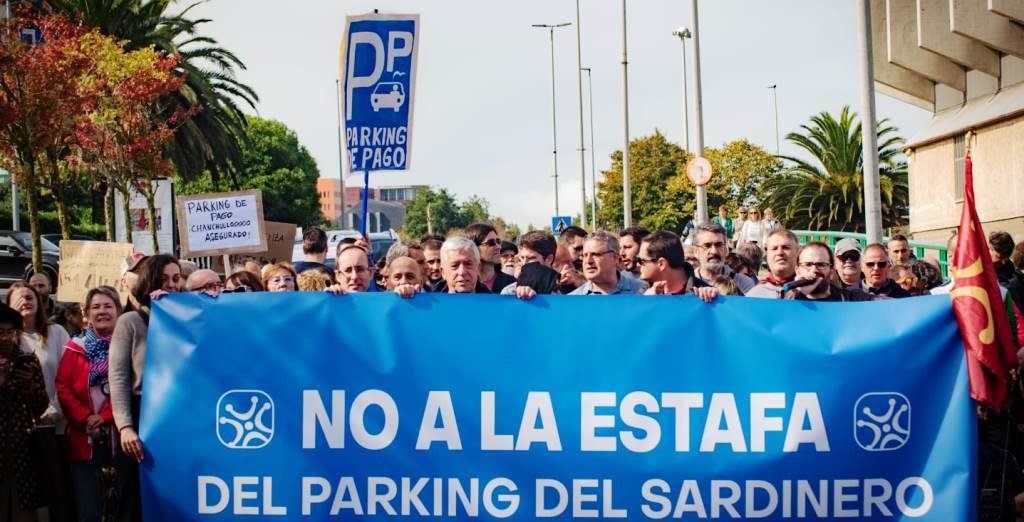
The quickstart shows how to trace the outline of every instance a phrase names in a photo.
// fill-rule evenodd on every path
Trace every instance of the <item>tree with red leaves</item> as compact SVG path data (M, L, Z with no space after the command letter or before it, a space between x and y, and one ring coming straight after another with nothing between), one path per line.
M177 56L163 56L152 48L147 48L126 52L122 44L107 37L90 38L86 46L97 60L100 89L97 105L77 126L76 143L82 153L78 155L81 165L92 169L104 176L110 186L122 193L125 207L125 215L129 217L128 202L133 188L139 191L146 199L154 251L159 251L157 239L154 179L173 175L173 164L165 157L165 147L173 138L176 129L199 110L198 106L188 111L178 110L168 115L158 104L161 97L178 89L186 79L175 71L178 60ZM132 240L130 227L127 239Z
M0 25L0 163L13 173L15 181L25 192L31 233L33 270L38 272L42 270L41 247L38 213L38 199L41 187L75 139L78 122L95 108L98 83L94 77L96 61L82 46L86 35L100 36L97 31L89 31L72 23L64 15L22 11L18 15ZM19 37L26 28L38 29L42 36L42 42L31 44L22 42Z

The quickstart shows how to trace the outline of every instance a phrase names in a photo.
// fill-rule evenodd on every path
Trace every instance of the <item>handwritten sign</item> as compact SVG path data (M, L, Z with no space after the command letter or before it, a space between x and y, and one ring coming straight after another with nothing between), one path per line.
M258 189L226 193L216 193L176 197L181 251L181 257L190 257L263 252L267 250L267 244L264 225L261 193Z
M245 258L250 257L258 261L261 265L282 262L290 262L294 248L297 226L294 224L265 221L265 233L268 247L267 251L247 254L237 254L231 256L231 263L234 270L239 270ZM211 269L222 274L224 269L222 257L215 257L211 259L212 265Z
M122 284L122 261L133 253L133 245L129 243L119 243L95 241L63 240L60 243L60 268L57 295L57 301L84 303L87 292L92 288L103 285L114 287L120 295L122 304L126 303L129 290Z

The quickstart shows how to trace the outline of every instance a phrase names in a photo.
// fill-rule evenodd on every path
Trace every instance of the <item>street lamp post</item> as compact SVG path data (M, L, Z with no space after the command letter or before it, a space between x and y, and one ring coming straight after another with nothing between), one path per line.
M870 2L866 0L858 0L859 55L860 69L860 89L863 163L862 167L864 192L865 228L868 243L877 243L882 241L882 231L877 139L872 54L872 44Z
M592 189L591 212L591 223L594 230L598 229L596 215L597 210L596 175L596 159L594 143L593 103L592 76L591 68L582 68L583 71L586 71L588 77L589 103L591 165L591 183Z
M695 158L703 157L703 148L704 144L702 110L700 63L698 8L697 0L691 0L692 35L694 54L691 66L694 83L694 107L695 127L693 153ZM707 221L708 217L707 206L707 196L706 185L697 185L696 189L697 203L696 207L697 213L696 219L698 224Z
M627 228L632 225L631 206L630 163L630 153L629 148L630 144L629 125L628 92L628 71L627 48L627 11L626 0L622 0L622 60L623 74L622 78L623 92L623 122L624 136L623 159L623 227Z
M552 120L553 144L554 195L555 203L555 216L559 216L558 179L557 144L557 136L555 82L555 61L553 35L555 29L572 25L567 22L553 25L545 24L533 24L532 27L549 29L551 53Z
M689 151L689 133L688 110L688 92L686 62L686 54L685 50L686 46L685 39L693 37L688 28L681 27L672 33L672 34L680 39L681 46L682 66L683 114L683 127L682 144L684 149Z
M777 91L777 85L774 84L767 87L771 92L773 100L775 121L776 152L777 156L781 154L780 150L780 142L779 121L778 114Z
M582 85L581 42L581 32L580 1L576 0L576 25L577 47L576 51L577 65L578 114L579 116L579 148L581 176L581 217L582 225L586 228L586 189L585 156L584 133L583 94ZM596 229L596 226L591 221L591 230Z

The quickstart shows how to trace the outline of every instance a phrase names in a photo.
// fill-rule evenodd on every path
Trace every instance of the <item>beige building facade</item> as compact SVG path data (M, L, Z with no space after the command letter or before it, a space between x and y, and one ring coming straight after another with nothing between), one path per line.
M877 91L934 112L928 126L906 142L909 177L910 215L909 235L916 240L946 243L953 239L962 212L965 157L970 150L978 214L987 232L1004 229L1019 241L1024 239L1024 24L1024 1L936 0L872 0L873 58Z

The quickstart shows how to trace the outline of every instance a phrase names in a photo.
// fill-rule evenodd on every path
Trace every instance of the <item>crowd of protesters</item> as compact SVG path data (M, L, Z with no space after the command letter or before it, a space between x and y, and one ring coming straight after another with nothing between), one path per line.
M204 293L321 291L337 294L385 290L413 300L420 293L462 293L501 294L524 300L547 294L588 295L693 295L709 303L721 295L757 298L840 302L906 298L951 290L936 260L915 258L906 237L896 235L885 244L862 245L855 239L843 239L834 245L813 241L800 245L797 237L772 217L770 209L739 209L739 218L731 219L723 206L712 221L688 226L684 234L631 227L614 234L568 226L557 238L544 231L529 231L513 242L502 240L493 225L479 222L450 237L432 235L395 243L381 260L373 260L366 238L345 239L336 246L334 268L327 265L327 234L317 227L304 231L302 262L261 264L245 259L227 277L166 254L148 256L134 255L123 261L123 286L129 290L124 300L113 287L91 288L82 305L53 302L51 282L42 274L12 285L0 310L0 521L141 520L138 466L147 456L138 432L144 365L151 301L179 291ZM1024 274L1024 243L1016 245L1005 231L990 235L990 249L1018 342L1024 343ZM985 462L1014 462L999 469L1011 492L1024 491L1024 478L1015 457L1024 452L1024 442L1012 452L1008 441L994 447Z

